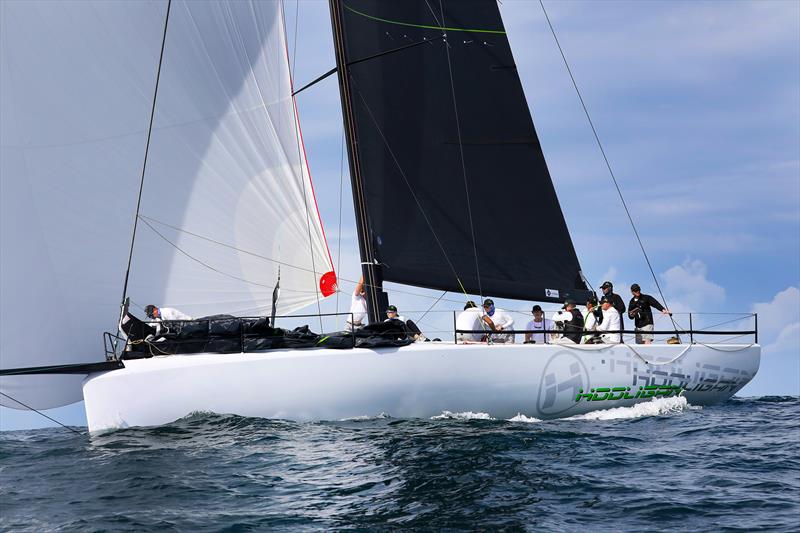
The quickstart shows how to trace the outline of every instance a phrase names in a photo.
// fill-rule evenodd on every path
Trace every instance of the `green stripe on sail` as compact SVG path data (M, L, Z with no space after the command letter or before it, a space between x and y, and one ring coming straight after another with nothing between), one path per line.
M372 20L397 25L424 29L428 29L448 31L454 31L478 33L499 34L504 35L506 32L498 30L476 29L460 28L436 26L416 24L390 20L377 17L356 10L345 4L343 4L346 9L354 13Z

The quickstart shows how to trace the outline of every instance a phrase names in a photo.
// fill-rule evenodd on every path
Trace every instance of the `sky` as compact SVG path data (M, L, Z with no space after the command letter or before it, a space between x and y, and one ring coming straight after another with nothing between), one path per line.
M549 1L544 2L656 273L669 308L678 313L757 313L763 364L756 378L738 394L745 396L800 394L800 3L792 0L726 1ZM501 10L533 119L583 271L595 287L608 278L626 299L628 285L637 281L646 293L658 294L538 2L527 0L503 0ZM342 167L342 130L338 85L334 75L297 96L306 150L329 245L341 279L358 278L358 255L346 160ZM287 29L294 62L295 87L303 85L334 66L327 2L319 0L286 2ZM435 303L422 322L427 332L446 328L464 298L433 291L387 284L390 299L407 318L417 319ZM16 429L53 425L39 415L0 408L0 429ZM46 412L64 423L86 425L82 403ZM327 299L323 311L348 310L349 296ZM530 302L495 301L510 310L529 310ZM342 281L342 292L352 292L352 285ZM530 214L520 212L520 224L525 224ZM717 320L710 314L697 320Z

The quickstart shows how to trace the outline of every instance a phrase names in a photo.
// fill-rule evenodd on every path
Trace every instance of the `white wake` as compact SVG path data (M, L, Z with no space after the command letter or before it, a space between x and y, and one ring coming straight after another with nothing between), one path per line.
M567 420L605 420L630 419L651 416L658 416L674 414L689 410L701 409L701 407L689 405L685 397L679 396L667 398L659 398L646 402L627 407L620 407L590 412L585 414L577 415L567 418Z

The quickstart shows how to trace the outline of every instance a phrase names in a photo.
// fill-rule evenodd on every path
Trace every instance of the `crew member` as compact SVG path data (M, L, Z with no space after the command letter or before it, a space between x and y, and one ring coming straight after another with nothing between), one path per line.
M598 323L598 316L602 319L602 312L598 306L598 301L595 296L591 296L587 301L586 305L587 311L584 317L584 325L583 327L584 331L596 331ZM583 340L585 344L592 344L599 341L599 336L596 334L586 334Z
M626 312L626 307L621 296L613 292L613 284L609 281L605 281L601 286L602 291L605 298L609 299L612 305L617 311L620 317L620 327L615 329L624 330L624 316Z
M147 317L156 322L155 324L150 324L156 329L156 336L169 332L169 327L162 328L161 321L190 321L194 319L191 316L187 315L176 309L165 307L160 308L154 305L150 304L145 307L145 313Z
M396 306L392 305L388 305L386 313L387 317L384 322L388 322L397 321L405 327L406 333L416 341L423 341L427 339L416 324L411 320L406 320L403 316L399 316Z
M564 333L561 338L555 341L559 343L576 344L580 344L584 323L583 316L577 308L574 300L568 299L564 302L563 310L556 313L553 318L554 321L563 324Z
M405 317L398 315L397 307L393 305L389 305L386 312L387 318L385 322L392 320L399 320L405 322Z
M346 324L348 330L362 328L366 321L367 313L366 292L364 286L364 279L362 274L351 297L350 317L347 319Z
M545 332L553 329L552 321L545 318L541 306L537 304L533 306L532 310L533 318L526 326L526 330L537 330L544 331L541 333L525 333L525 343L544 343L550 341L550 334Z
M603 332L600 338L603 343L620 343L621 341L621 321L620 314L613 305L611 300L607 297L603 297L600 302L603 316L602 322L595 328L599 332Z
M514 343L514 333L493 333L496 332L513 330L513 326L514 322L512 317L504 310L495 307L494 302L490 299L486 299L483 304L484 313L483 320L489 327L493 331L490 333L491 341L499 343Z
M176 309L165 307L160 308L151 304L145 307L145 313L148 318L157 321L190 321L194 319L191 316L187 315Z
M466 302L462 312L456 317L456 330L467 330L476 331L488 329L483 323L481 319L482 315L480 310L472 300ZM457 336L458 341L467 342L480 342L483 336L483 333L458 333Z
M651 344L653 340L653 336L654 322L651 308L655 308L663 314L670 315L670 311L662 306L654 297L641 293L640 286L635 283L631 286L631 292L633 296L630 301L628 308L628 316L633 319L635 323L636 337L635 342L638 344Z

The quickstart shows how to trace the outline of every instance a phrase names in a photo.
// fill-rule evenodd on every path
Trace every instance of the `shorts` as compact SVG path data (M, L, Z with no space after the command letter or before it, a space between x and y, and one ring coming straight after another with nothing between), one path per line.
M644 344L646 340L653 341L654 337L652 333L654 327L653 323L645 326L635 328L636 332L635 341L638 344Z

